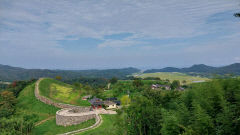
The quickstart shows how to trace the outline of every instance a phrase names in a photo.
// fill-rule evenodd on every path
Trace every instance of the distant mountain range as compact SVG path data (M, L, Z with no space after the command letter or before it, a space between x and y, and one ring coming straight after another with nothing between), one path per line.
M126 78L127 75L130 75L134 73L140 72L140 70L139 69L130 67L130 68L115 69L95 70L60 70L38 69L27 69L5 65L0 65L0 81L5 81L5 82L9 81L20 80L28 80L33 78L48 77L52 77L61 76L64 80L71 79L76 79L82 77L107 78L118 77L116 78L122 79ZM215 67L209 66L202 64L194 65L190 67L186 68L182 68L168 67L160 69L155 69L145 70L144 73L166 72L175 72L188 73L194 75L197 73L206 75L213 74L217 74L221 75L228 74L240 75L240 63L237 63L229 65L220 67Z
M219 67L215 67L209 66L202 64L194 65L190 67L186 68L182 68L168 67L160 69L152 69L144 71L144 73L148 73L163 72L173 72L190 73L192 72L197 73L201 73L214 74L218 74L222 75L225 74L229 74L240 75L240 63L235 63L230 65Z
M116 77L120 79L124 78L128 75L138 72L140 72L140 70L135 68L128 68L116 69L96 70L58 70L38 69L27 69L16 67L14 67L6 65L1 65L0 63L0 81L5 81L24 80L28 80L33 78L48 77L53 77L60 76L64 79L74 79L82 77L88 77L105 78L109 78Z

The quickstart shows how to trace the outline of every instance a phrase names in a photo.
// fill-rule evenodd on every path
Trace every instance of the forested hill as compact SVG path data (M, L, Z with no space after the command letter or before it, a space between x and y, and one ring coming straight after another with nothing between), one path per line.
M204 65L205 64L194 65L190 67L186 68L180 68L170 67L159 69L152 69L144 71L144 73L148 73L163 72L177 72L188 73L192 72L199 73L204 73L221 74L231 74L240 75L240 63L235 63L233 64L221 67L215 67Z
M8 66L6 65L1 65L0 63L0 80L3 81L25 80L32 79L32 78L49 77L53 77L60 76L64 79L73 79L81 77L90 77L109 78L116 77L121 79L126 77L126 76L140 71L139 69L133 68L112 69L98 70L58 70L38 69L27 69L15 67Z

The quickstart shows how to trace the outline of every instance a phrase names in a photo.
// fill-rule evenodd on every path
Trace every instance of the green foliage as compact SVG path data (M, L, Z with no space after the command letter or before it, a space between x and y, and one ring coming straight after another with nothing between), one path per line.
M72 79L65 80L63 81L69 84L70 84L80 83L84 85L89 85L94 88L102 88L106 87L106 86L108 82L108 80L104 78L99 78L93 77L89 78L91 77L78 77L80 78Z
M19 117L15 117L8 119L4 118L0 119L0 131L1 135L18 135L29 134L34 127L34 123L36 119L36 116L34 115L26 115Z
M126 116L122 118L125 122L127 126L125 130L128 134L153 135L160 135L158 134L167 135L206 135L204 134L213 135L224 135L226 134L231 135L235 135L240 134L240 128L239 130L240 122L240 79L228 79L214 80L210 82L196 84L192 85L192 89L187 90L182 92L178 91L162 91L146 90L142 92L142 96L137 96L131 100L133 101L128 108L123 108L122 112L126 113Z
M14 114L15 110L16 99L12 92L7 91L3 91L1 92L0 93L0 118L5 117L7 117L13 114Z
M110 83L113 84L117 83L118 79L115 77L114 77L110 79Z
M27 86L30 84L34 83L36 80L34 79L27 81L15 81L8 85L4 90L6 90L12 92L13 92L13 94L17 97L21 91L22 90Z
M121 105L126 105L130 104L131 100L128 95L123 96L120 100L121 102Z
M171 86L170 86L172 90L176 89L180 87L180 82L178 80L174 80L171 84Z
M144 84L141 79L135 79L133 82L133 86L138 88L144 85Z
M56 76L55 79L58 80L62 80L62 77L60 76Z

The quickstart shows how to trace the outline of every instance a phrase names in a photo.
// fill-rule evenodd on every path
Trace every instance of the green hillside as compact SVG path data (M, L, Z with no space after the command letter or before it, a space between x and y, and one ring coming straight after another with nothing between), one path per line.
M188 84L193 82L196 81L205 81L209 80L208 78L198 77L188 75L183 73L173 72L158 72L156 73L144 73L140 75L136 76L142 78L153 77L157 77L161 79L169 79L171 81L175 80L179 80L181 83L185 79Z
M81 98L85 95L81 95L81 91L79 90L73 89L75 88L71 85L69 85L59 81L52 79L49 78L42 80L39 85L40 94L43 96L47 97L57 102L70 104L82 106L90 106L90 103L87 101L81 100Z
M20 94L17 99L18 101L17 106L16 104L17 112L22 113L31 114L35 114L39 117L38 120L40 121L47 118L47 117L51 116L55 116L56 111L59 110L59 109L53 106L48 105L43 103L35 98L34 92L35 84L33 84L28 86L20 92Z
M51 119L41 124L42 125L35 126L30 134L35 135L53 135L61 133L63 133L71 131L88 127L94 124L96 120L92 119L90 120L80 124L66 127L56 125L56 119L54 118L56 114L56 110L57 111L60 109L46 104L45 104L38 100L36 98L34 94L35 84L33 84L28 86L20 92L20 94L17 99L18 101L17 106L16 104L17 111L17 115L28 114L28 115L33 114L35 115L37 119L36 123L51 117Z

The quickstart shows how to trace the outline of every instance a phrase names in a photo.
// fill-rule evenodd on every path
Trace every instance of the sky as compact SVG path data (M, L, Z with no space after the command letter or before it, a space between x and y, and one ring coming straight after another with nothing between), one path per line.
M240 19L233 16L234 13L240 11L240 0L0 0L0 64L8 65L27 68L54 69L99 69L114 68L135 67L143 69L150 68L160 68L172 66L177 67L186 67L195 64L205 64L213 66L220 66L240 62Z

